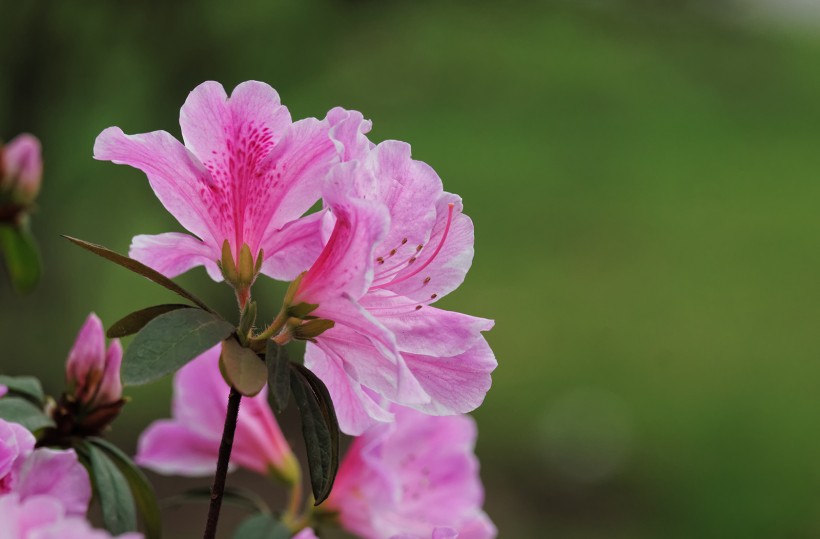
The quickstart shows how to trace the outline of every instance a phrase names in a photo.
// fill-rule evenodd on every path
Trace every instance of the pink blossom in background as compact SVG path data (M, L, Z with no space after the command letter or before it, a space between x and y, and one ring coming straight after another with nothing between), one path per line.
M340 159L328 132L346 120L348 113L337 108L324 121L310 118L292 122L290 114L273 88L261 82L247 81L237 86L229 98L220 83L210 81L197 86L190 94L179 114L184 146L166 131L126 136L118 127L107 128L98 136L94 150L94 158L132 166L145 172L155 193L165 207L192 235L172 232L158 235L141 235L133 239L129 255L171 278L202 264L214 280L223 280L217 261L222 259L222 244L227 239L238 267L238 255L243 244L247 244L254 258L264 249L264 263L260 272L277 279L292 280L311 263L321 249L319 233L321 213L299 218L319 199L321 183L327 170Z
M46 495L38 495L25 498L15 493L0 496L0 538L5 539L112 539L111 535L103 530L96 530L82 517L67 512L60 499ZM142 533L127 533L117 537L121 539L142 539Z
M103 406L115 403L122 398L122 385L120 375L123 351L119 339L113 339L106 351L105 334L102 323L95 314L91 313L81 328L67 359L66 366L66 378L69 385L73 390L73 395L77 401L89 406Z
M491 384L491 374L498 362L482 334L493 326L493 321L429 306L461 285L473 259L473 224L463 212L460 197L443 191L441 180L428 165L411 159L409 145L389 140L374 147L368 143L363 130L349 129L337 132L337 143L344 155L357 160L335 167L325 189L325 201L330 210L324 226L331 231L323 252L304 277L295 300L320 305L312 314L335 321L336 325L308 344L304 363L325 382L335 402L342 431L357 435L378 422L390 422L389 401L413 407L433 415L449 415L470 412L481 404Z
M217 345L186 365L175 374L173 384L172 419L155 421L140 435L136 459L137 463L158 473L191 476L208 476L214 473L225 419L229 388L220 373L218 365L221 347ZM272 472L291 482L298 477L298 464L279 427L267 402L267 392L263 390L257 396L242 398L231 459L233 464L261 474Z
M414 410L394 406L395 423L376 425L354 441L341 463L335 485L327 502L328 508L338 511L340 520L345 529L366 539L415 538L491 539L497 535L496 529L481 508L483 503L483 488L478 474L479 464L473 452L477 433L474 421L468 416L435 417Z
M43 167L41 153L41 146L39 140L31 134L24 133L17 136L4 146L0 148L0 192L10 190L14 201L23 204L28 204L34 201L40 189L41 184Z
M58 500L67 514L82 515L87 511L91 496L91 487L87 472L79 462L74 450L57 450L45 448L34 449L35 437L21 425L0 419L0 495L14 493L24 500L34 496L48 495Z
M8 390L7 386L0 384L0 397L3 397L8 391Z
M292 539L318 539L318 538L313 530L309 528L306 528L294 535Z

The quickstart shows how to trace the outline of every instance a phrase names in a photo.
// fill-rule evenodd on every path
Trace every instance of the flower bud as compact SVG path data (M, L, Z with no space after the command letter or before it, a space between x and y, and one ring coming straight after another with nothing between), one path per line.
M0 150L0 191L8 191L12 202L17 204L28 205L34 201L40 189L42 174L42 162L40 141L31 134L21 134L16 137Z
M75 400L84 405L91 407L101 406L119 401L122 395L122 386L120 376L120 370L122 358L122 349L118 340L113 340L107 352L105 346L105 337L101 321L93 312L87 319L80 331L73 347L69 354L66 365L66 376Z

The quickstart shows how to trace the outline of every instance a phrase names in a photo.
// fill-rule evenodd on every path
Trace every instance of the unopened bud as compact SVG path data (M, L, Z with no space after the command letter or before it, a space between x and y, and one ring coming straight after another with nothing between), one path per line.
M105 345L105 338L101 321L92 313L87 319L80 331L73 347L69 354L66 365L66 377L74 398L80 404L88 407L95 408L119 401L122 396L122 387L120 373L123 351L118 339L113 340L107 351Z
M0 191L9 191L12 202L23 205L29 205L34 201L40 189L42 177L42 162L40 141L31 134L21 134L8 143L0 152Z

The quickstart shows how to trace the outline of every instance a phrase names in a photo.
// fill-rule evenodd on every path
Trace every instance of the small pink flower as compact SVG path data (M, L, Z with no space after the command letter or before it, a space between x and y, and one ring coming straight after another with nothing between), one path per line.
M107 531L94 529L83 517L69 513L59 499L48 495L40 495L24 498L16 494L0 495L0 534L3 539L113 539ZM119 539L142 539L142 533L127 533L119 536Z
M34 201L40 189L43 170L40 141L32 135L23 133L13 139L4 147L0 147L0 192L9 190L14 202L21 204L29 204Z
M106 351L104 330L100 319L92 312L80 330L66 362L66 376L68 384L72 387L75 400L89 408L105 406L116 403L122 399L122 387L120 373L123 352L119 340L113 339Z
M0 384L0 398L4 396L8 391L8 387L4 385Z
M361 130L349 129L337 132L337 144L355 161L335 166L325 190L325 202L331 210L324 225L332 230L322 253L303 278L293 301L320 305L310 314L334 321L336 325L308 344L304 363L325 382L335 402L342 431L356 436L376 423L392 420L385 400L416 408L433 415L449 415L469 412L481 404L491 384L491 373L498 364L482 333L493 327L493 321L429 306L462 284L473 257L473 226L457 196L443 191L440 179L428 165L411 159L409 146L393 140L374 146L368 144Z
M204 265L213 280L221 281L223 276L216 262L222 260L222 244L227 240L237 268L241 265L240 250L246 244L255 262L264 249L264 261L260 272L277 279L291 280L311 263L321 249L320 235L321 213L299 219L319 198L320 186L326 172L339 158L328 132L347 118L347 113L336 108L324 121L310 118L292 122L288 109L281 104L277 92L266 84L254 81L245 82L236 87L229 98L220 83L211 81L201 84L191 92L179 114L184 146L167 132L159 131L136 135L126 135L117 127L108 128L98 136L94 150L94 158L132 166L145 172L155 193L167 210L194 236L178 233L134 237L129 255L172 278L196 266Z
M478 462L473 452L476 436L475 422L468 416L434 417L411 409L394 407L395 423L375 426L354 441L341 463L335 485L327 502L329 508L338 511L340 520L345 529L366 539L456 538L463 539L490 539L496 536L496 530L481 508L483 501L483 489L478 473Z
M172 411L173 419L155 421L140 435L136 460L141 465L162 474L175 474L189 476L206 476L214 474L226 411L229 387L220 374L218 364L221 347L217 345L181 369L174 375ZM231 458L232 463L261 474L274 473L289 482L298 478L298 464L280 429L266 400L264 389L259 395L242 399Z
M87 472L79 462L74 450L56 450L45 448L34 449L35 441L33 435L20 425L0 419L0 495L14 493L24 500L33 497L47 495L57 499L68 514L83 515L87 510L91 495L91 488Z

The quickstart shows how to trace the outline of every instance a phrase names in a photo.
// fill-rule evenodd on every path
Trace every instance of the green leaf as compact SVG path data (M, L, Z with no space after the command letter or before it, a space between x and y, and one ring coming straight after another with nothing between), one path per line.
M92 484L100 505L105 528L113 535L117 535L136 530L136 512L135 503L128 482L118 467L103 450L87 441L83 440L76 444L88 462Z
M195 296L171 280L155 270L135 260L110 250L105 247L68 236L62 236L73 243L101 257L113 262L154 282L168 289L185 298L205 310L216 315L216 312Z
M330 494L338 468L339 450L339 427L332 401L324 383L309 370L301 365L290 363L293 373L291 377L291 388L302 419L302 431L306 446L312 489L315 500L315 505L319 505Z
M226 487L223 493L223 502L227 504L231 504L256 513L270 514L270 509L262 498L254 492L236 487ZM180 494L162 500L163 509L168 509L177 507L185 503L210 501L211 491L210 487L201 487L186 491Z
M158 316L172 311L187 308L193 308L192 306L183 304L162 304L145 308L131 313L116 322L108 329L106 334L108 338L118 338L123 337L137 333L149 322Z
M0 418L4 419L11 422L19 423L32 432L48 427L53 427L55 422L38 407L26 399L20 397L8 396L0 399Z
M267 371L264 361L251 350L242 346L233 338L229 338L222 342L222 353L220 359L222 363L224 373L231 385L244 396L253 396L259 393L266 383Z
M261 514L251 517L242 522L233 535L233 539L289 539L291 536L291 532L288 526L280 522L274 516Z
M41 272L40 258L35 239L26 228L6 226L0 226L0 251L3 255L7 272L14 288L21 293L27 293L31 291L39 280Z
M197 356L220 342L233 333L233 326L216 315L200 309L179 309L160 315L147 324L136 336L128 348L123 359L122 376L123 383L127 385L140 385L160 378L175 371Z
M37 378L30 376L25 376L13 377L4 375L0 375L0 385L6 386L10 393L22 396L36 403L42 404L46 398L40 382Z
M268 373L268 387L277 413L281 413L286 409L290 396L290 374L289 359L285 348L279 345L272 340L267 340L266 361Z
M109 442L100 438L94 437L89 439L90 442L103 450L123 475L129 486L143 520L146 539L159 539L161 535L161 516L159 507L153 487L145 475L125 453Z

